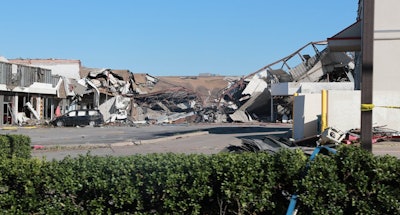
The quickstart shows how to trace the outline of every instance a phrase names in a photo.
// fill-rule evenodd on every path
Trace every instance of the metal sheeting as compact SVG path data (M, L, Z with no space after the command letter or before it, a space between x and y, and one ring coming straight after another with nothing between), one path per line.
M3 62L0 62L0 84L10 84L8 83L11 79L12 77L12 64Z
M37 67L33 67L21 65L17 65L17 79L19 83L20 86L24 87L28 87L31 85L35 82L46 83L52 84L52 81L51 70Z

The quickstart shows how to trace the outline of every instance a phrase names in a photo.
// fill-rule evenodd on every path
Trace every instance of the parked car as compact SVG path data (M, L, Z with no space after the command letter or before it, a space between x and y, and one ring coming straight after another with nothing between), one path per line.
M76 110L70 111L63 115L58 117L51 121L51 124L55 126L61 127L62 126L86 126L88 125L93 126L97 126L101 125L105 122L104 121L102 113L98 110L91 109L88 109L84 110Z

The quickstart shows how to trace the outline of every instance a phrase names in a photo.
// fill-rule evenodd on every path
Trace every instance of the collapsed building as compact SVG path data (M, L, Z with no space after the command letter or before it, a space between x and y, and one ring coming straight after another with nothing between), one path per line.
M21 124L29 120L33 120L42 122L55 116L53 111L57 101L57 87L61 78L56 75L52 75L51 70L44 68L13 63L2 57L0 57L0 121L0 125L15 124Z
M302 83L329 82L354 82L354 58L352 53L340 52L330 52L325 41L311 42L307 44L291 54L277 61L267 65L253 73L241 79L231 86L225 89L221 96L219 107L229 118L231 121L244 122L255 120L273 122L276 120L283 121L291 120L292 112L293 95L289 94L282 94L278 95L274 94L274 87L281 83L298 83L291 86L296 85L298 89L294 92L300 93L308 90L302 87Z
M273 93L277 83L340 82L354 82L354 60L351 53L341 52L330 52L325 41L309 43L295 52L244 77L230 77L207 74L196 76L175 76L155 77L148 74L135 74L127 70L101 69L82 67L80 61L51 59L45 60L20 59L12 60L11 63L3 62L2 71L3 81L9 94L20 92L19 88L8 90L9 83L17 79L9 77L22 77L13 85L27 87L28 81L24 80L30 77L29 84L41 84L41 88L45 85L51 92L51 96L46 96L44 101L36 102L37 96L29 92L27 97L18 98L26 109L30 107L25 104L33 103L34 107L27 111L24 123L28 119L49 120L68 111L78 109L99 109L103 114L105 122L128 121L136 123L222 122L247 122L255 120L272 122L276 120L284 121L291 118L293 97L289 95L277 95ZM9 107L12 102L7 103L3 102L3 115L13 115ZM297 92L307 91L306 87L299 84ZM22 107L14 108L14 112L22 112ZM39 91L40 97L45 96L46 92ZM16 69L12 70L12 63ZM8 101L10 97L3 98ZM35 110L40 113L35 115ZM32 75L37 79L32 79Z
M195 122L214 121L215 116L213 115L219 93L228 83L227 78L218 76L190 77L155 77L148 74L134 74L126 70L98 69L88 68L82 67L80 73L81 79L77 81L74 87L75 96L73 99L82 107L98 108L103 114L105 121L109 123L128 121L136 124L141 123L153 123L157 124L164 123Z
M216 103L222 89L231 82L232 78L211 75L194 77L163 77L157 78L147 74L134 74L127 70L100 69L83 67L79 60L43 59L13 59L9 60L2 58L0 66L0 81L1 125L12 124L45 124L56 117L75 109L98 109L102 112L105 122L110 123L124 121L129 121L137 123L145 123L150 122L155 123L194 122L214 122Z
M218 99L220 96L223 89L235 80L235 77L228 77L208 75L204 75L202 76L165 77L159 77L157 82L149 93L135 96L135 104L137 104L137 111L133 118L139 120L150 119L154 122L158 123L173 122L214 122L217 120L221 120L219 115L216 114L218 110L217 109Z

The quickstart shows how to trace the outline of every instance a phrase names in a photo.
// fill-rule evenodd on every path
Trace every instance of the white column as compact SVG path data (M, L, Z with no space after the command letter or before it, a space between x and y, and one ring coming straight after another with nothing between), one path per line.
M18 96L16 93L13 97L12 112L12 119L14 124L18 124L17 118L18 110Z
M41 96L37 96L36 99L36 108L35 106L36 111L38 114L41 119L43 117L41 113L42 113L41 106Z

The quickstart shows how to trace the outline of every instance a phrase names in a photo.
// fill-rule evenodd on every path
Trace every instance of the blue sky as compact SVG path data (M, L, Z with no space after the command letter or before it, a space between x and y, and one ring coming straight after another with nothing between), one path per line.
M197 75L202 72L223 75L247 75L270 63L285 57L309 42L325 40L356 21L358 0L338 0L334 1L318 0L301 1L297 0L280 1L258 0L118 0L111 1L95 0L81 0L57 1L45 0L29 1L14 0L1 2L1 12L0 55L9 59L18 58L44 59L48 58L81 60L83 66L97 68L128 69L134 73L147 73L154 76L166 76Z

